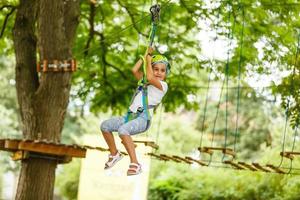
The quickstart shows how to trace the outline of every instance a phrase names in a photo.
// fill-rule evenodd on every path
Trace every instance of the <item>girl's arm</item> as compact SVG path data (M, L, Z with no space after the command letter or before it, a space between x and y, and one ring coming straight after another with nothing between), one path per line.
M140 71L140 69L143 63L142 59L139 59L134 66L131 71L132 71L133 74L137 80L138 80L142 79L143 75L143 72Z
M147 64L146 67L147 75L147 79L150 84L161 90L163 90L160 80L155 77L153 73L152 65L151 64L152 58L153 57L148 54L146 56L146 60Z

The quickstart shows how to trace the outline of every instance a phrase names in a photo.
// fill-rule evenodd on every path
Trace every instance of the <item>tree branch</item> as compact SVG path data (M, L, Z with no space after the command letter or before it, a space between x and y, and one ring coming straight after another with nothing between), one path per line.
M0 7L0 11L1 11L5 8L16 8L16 6L10 5L4 5Z
M109 66L113 68L119 72L124 79L127 79L127 77L124 72L114 65L108 62L106 58L106 51L105 49L103 60L104 64ZM101 39L101 41L105 39L103 34L99 32L95 31L94 30L94 34L100 37ZM102 49L104 50L103 47Z
M84 49L84 56L86 57L88 54L89 49L90 45L91 42L94 36L95 31L94 30L94 26L95 10L95 4L91 3L90 6L90 10L89 21L88 19L90 26L89 33L89 37L87 41L86 45Z
M8 20L10 16L11 14L12 16L12 14L16 9L16 7L14 6L7 6L9 5L5 6L11 8L11 11L8 13L6 15L2 26L0 34L0 38L3 36L6 26ZM0 10L4 9L4 7L3 5L0 9Z
M137 27L136 20L134 19L134 15L127 6L123 4L120 0L117 0L117 1L121 7L125 8L125 9L127 12L130 18L131 18L132 24L134 28L137 32L145 37L148 37L148 35L144 33L142 33L140 29Z
M106 65L107 65L118 71L124 79L127 79L127 77L124 72L114 65L110 63L105 59L104 61Z

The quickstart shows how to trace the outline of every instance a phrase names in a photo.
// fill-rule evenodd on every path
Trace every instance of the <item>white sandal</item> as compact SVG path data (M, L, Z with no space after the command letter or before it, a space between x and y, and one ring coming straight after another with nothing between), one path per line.
M114 166L117 162L123 158L123 155L118 151L116 155L111 155L111 154L108 156L111 161L107 161L105 164L104 170L109 169Z
M129 168L127 172L127 176L136 175L140 174L142 171L141 164L131 163L130 162Z

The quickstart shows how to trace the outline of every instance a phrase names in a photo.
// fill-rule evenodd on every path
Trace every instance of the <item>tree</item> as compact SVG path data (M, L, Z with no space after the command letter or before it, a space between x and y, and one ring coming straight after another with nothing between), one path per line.
M51 1L31 1L21 0L17 10L13 33L14 45L16 57L16 80L17 96L20 108L21 116L23 127L23 138L32 140L39 139L45 139L52 142L59 142L61 137L61 132L63 125L68 102L71 83L71 73L41 73L39 76L36 70L37 56L37 49L39 50L40 60L68 60L72 58L71 50L78 22L79 13L80 13L79 1L63 1L59 0ZM18 185L16 199L53 199L53 195L55 176L55 170L57 163L54 161L42 159L30 159L22 162L22 165ZM38 25L36 31L36 22Z

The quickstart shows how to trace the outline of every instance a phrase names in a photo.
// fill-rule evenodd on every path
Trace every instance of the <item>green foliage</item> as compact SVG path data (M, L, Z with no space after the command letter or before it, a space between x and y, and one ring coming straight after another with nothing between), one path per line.
M3 190L2 192L3 184L3 177L4 171L2 167L0 170L0 196L2 196Z
M81 70L74 76L74 84L79 83L78 94L84 101L88 100L92 103L91 107L94 112L101 110L106 112L109 107L118 112L124 111L128 104L133 93L136 83L131 74L130 69L138 59L138 55L144 53L147 43L147 39L150 28L150 19L148 11L149 2L125 1L104 2L96 5L95 20L93 25L97 26L94 35L90 35L88 30L90 26L89 18L83 15L79 27L80 34L74 47L74 51L80 62ZM166 98L167 105L167 109L173 109L183 103L189 108L194 107L184 99L188 91L176 86L180 82L183 80L185 85L191 85L194 81L187 71L183 73L176 68L185 69L185 65L191 64L195 60L195 55L188 53L190 51L199 50L197 40L193 40L195 33L196 22L191 20L186 14L188 13L187 9L172 3L164 5L163 2L160 24L158 30L156 43L160 48L163 44L168 46L168 50L165 54L172 60L176 60L172 65L172 74L170 78L170 84L172 89L169 91L170 97ZM82 12L89 12L91 7L83 3L82 6ZM82 46L86 46L86 52L82 50ZM93 93L93 97L89 99L89 93ZM91 39L89 43L86 42L88 37ZM174 11L177 15L171 15ZM185 56L176 56L181 54Z
M0 125L0 138L21 138L20 121L19 123L20 117L18 111L15 86L14 71L13 67L14 63L11 57L0 56L0 92L1 90L0 97L0 120L1 118ZM19 169L19 165L11 161L9 154L5 152L0 152L6 156L0 156L0 164L4 172L9 171L15 172ZM11 67L4 67L9 66Z
M73 200L77 199L78 189L81 162L79 159L75 159L77 160L73 160L70 164L63 165L60 170L59 168L57 171L56 181L55 185L58 190L59 195L64 198L69 200Z
M213 68L216 73L216 79L221 79L221 73L226 73L225 67L226 59L214 59L216 66L210 66L210 59L202 55L207 49L201 49L201 43L208 38L199 38L200 31L206 30L216 35L208 37L212 45L217 41L225 41L232 48L229 58L228 76L235 77L241 73L244 77L250 74L270 74L274 71L274 67L268 67L271 63L275 64L277 69L283 72L294 68L299 71L298 59L296 55L298 34L300 5L295 1L280 0L275 2L271 0L222 1L213 3L209 6L207 2L196 0L192 1L180 1L176 3L165 1L160 2L162 5L160 22L155 43L159 50L164 46L168 47L165 53L172 62L172 74L169 78L170 88L168 95L165 99L166 109L174 111L180 104L189 109L197 108L196 104L188 101L185 96L198 90L193 86L199 85L200 69ZM124 112L127 107L136 84L131 74L130 69L136 61L139 55L144 53L150 28L150 18L148 9L153 2L141 0L133 1L113 0L115 1L99 1L95 5L87 1L81 1L81 17L73 53L79 63L79 69L74 76L73 83L77 96L81 98L84 103L89 103L93 112L106 111L111 108L115 112ZM295 103L291 105L289 114L294 128L299 122L299 93L298 78L291 71L279 86L294 85L288 89L275 86L273 91L275 95L280 94L286 102L289 98ZM13 26L14 13L12 13L7 22L4 34L0 41L0 51L4 54L13 54L11 36L9 32ZM5 5L12 6L3 9L0 16L0 24L4 24L5 19L10 9L16 5L18 1L6 0L0 3L0 7Z
M182 181L177 179L174 180L170 179L168 180L155 182L153 186L151 186L155 189L150 189L151 194L150 198L148 198L149 200L156 199L156 200L161 199L177 199L176 197L179 192L183 189Z
M211 200L224 200L228 199L235 200L275 200L279 199L283 200L294 199L298 199L299 191L299 182L297 177L292 178L274 174L267 174L248 172L240 172L228 170L227 171L215 169L197 169L190 168L185 170L180 170L176 175L166 172L170 174L164 178L159 179L152 183L149 190L148 199L155 200L165 199L168 200L188 200L192 199Z
M234 170L218 168L227 166L217 164L223 156L219 154L213 154L213 162L209 168L201 167L197 165L177 164L173 162L164 162L153 159L152 164L149 188L148 199L154 200L165 199L188 200L192 199L211 200L227 199L234 200L244 199L249 200L298 199L299 192L299 184L296 175L287 176L271 173L266 173ZM237 144L237 161L244 161L248 163L255 161L261 163L262 165L271 164L278 166L281 160L279 153L282 149L281 148L283 132L285 126L284 121L285 117L276 104L269 102L250 88L245 88L241 91L240 112L239 120L240 129ZM203 122L199 119L193 120L197 114L192 112L187 112L183 110L172 115L171 113L163 114L158 143L160 146L158 153L162 152L170 155L192 156L197 158L197 149L200 140L199 125ZM229 92L230 105L229 114L229 123L230 133L235 127L235 122L234 117L236 101L236 93L234 90ZM219 121L217 125L221 131L217 132L221 140L214 141L216 146L222 146L224 142L224 104L220 109ZM287 136L285 144L285 150L290 150L293 143L293 133L292 129L287 129ZM208 119L215 117L215 106L208 107L207 114ZM284 159L281 165L287 172L291 166L288 159ZM205 128L204 139L210 132L211 121ZM232 146L233 135L229 135L228 140L228 145ZM298 159L293 161L293 167L298 167L300 163ZM265 145L267 138L271 134L271 144ZM203 145L211 143L204 140ZM298 172L298 170L292 170L291 173ZM296 146L295 151L300 150ZM210 104L216 103L211 100Z
M242 153L239 155L243 158L249 158L258 151L260 150L262 144L268 146L272 145L272 138L270 128L269 126L270 120L269 116L275 107L272 103L268 103L264 97L257 93L251 87L247 86L241 88L235 87L229 87L234 84L231 84L228 88L224 86L222 92L222 88L216 88L216 83L208 92L208 94L203 94L201 100L201 109L199 112L199 116L196 127L204 136L202 145L207 146L224 146L226 141L227 148L231 148L235 147L237 152ZM207 100L207 106L205 109L205 103Z

